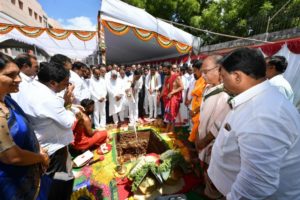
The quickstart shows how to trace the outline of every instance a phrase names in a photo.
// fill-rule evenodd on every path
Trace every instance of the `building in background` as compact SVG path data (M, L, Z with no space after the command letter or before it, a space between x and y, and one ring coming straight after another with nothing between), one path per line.
M49 28L62 28L58 21L56 21L53 19L49 18L38 1L36 0L0 0L0 23L12 24L29 26ZM0 51L13 57L21 53L24 53L29 51L28 49L16 48L7 48L3 49L0 45ZM45 61L47 56L48 55L43 55L42 51L37 50L35 53L39 61Z

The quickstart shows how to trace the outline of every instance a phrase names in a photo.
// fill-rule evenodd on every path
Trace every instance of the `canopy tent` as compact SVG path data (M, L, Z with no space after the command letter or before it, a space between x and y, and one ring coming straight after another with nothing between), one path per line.
M103 54L106 56L108 62L113 63L135 63L181 56L187 54L192 48L194 36L181 30L167 23L152 16L143 10L129 5L119 0L102 0L100 8L100 16L98 25L99 29L100 46ZM87 57L95 52L98 48L98 35L92 31L82 31L58 29L41 28L0 23L0 48L15 47L24 47L28 48L30 45L42 50L51 56L58 53L63 54L75 60L80 60Z
M98 39L97 39L95 31L83 31L67 30L59 29L41 28L25 26L13 25L0 23L0 47L4 48L13 47L25 47L29 45L33 45L40 49L44 51L51 56L58 53L63 54L71 58L76 60L80 60L86 57L94 52L97 48ZM12 42L12 40L15 41L17 42Z
M152 60L167 59L165 58L177 57L189 53L192 47L194 36L163 21L152 16L144 10L127 4L119 0L102 0L100 8L99 28L100 36L102 33L102 48L105 49L107 63L138 63Z

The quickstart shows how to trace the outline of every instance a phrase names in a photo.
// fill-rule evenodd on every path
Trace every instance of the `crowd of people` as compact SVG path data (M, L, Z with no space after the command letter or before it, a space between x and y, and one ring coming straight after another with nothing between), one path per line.
M70 199L74 178L72 171L72 164L69 148L84 151L105 143L109 140L106 130L110 123L118 126L126 123L130 126L160 118L164 120L167 132L176 137L174 125L188 126L190 130L189 136L190 148L197 152L198 161L201 165L205 182L203 194L211 199L283 199L300 199L300 179L296 178L300 171L300 116L293 103L294 94L292 88L282 75L287 67L287 60L281 56L265 57L256 49L240 48L225 56L212 55L202 60L192 61L191 65L184 64L183 66L167 63L159 65L103 65L89 66L79 61L73 62L66 56L59 54L52 56L49 62L38 63L34 55L22 54L13 59L0 52L0 130L0 199Z

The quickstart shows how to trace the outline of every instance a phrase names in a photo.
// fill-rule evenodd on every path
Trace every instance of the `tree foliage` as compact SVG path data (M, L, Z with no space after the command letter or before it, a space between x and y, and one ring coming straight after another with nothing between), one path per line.
M228 34L247 37L257 34L265 33L269 17L273 16L288 0L122 0L130 4L144 9L151 14L159 18L181 23L206 30ZM292 0L277 16L272 19L270 23L269 32L296 27L300 27L300 0ZM181 27L179 27L192 34L203 38L206 44L211 44L229 40L231 38L222 37Z

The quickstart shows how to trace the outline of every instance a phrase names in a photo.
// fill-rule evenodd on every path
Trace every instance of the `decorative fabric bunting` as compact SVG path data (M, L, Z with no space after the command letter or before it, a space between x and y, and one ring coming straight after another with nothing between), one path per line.
M170 40L166 37L161 35L157 35L157 40L159 45L164 48L169 48L173 46L174 45L172 40Z
M54 38L58 40L63 40L69 37L71 33L72 32L64 30L58 29L47 29L47 33Z
M177 41L175 45L177 50L177 51L183 54L184 54L188 53L191 49L192 47L182 43L178 42Z
M25 35L29 37L35 38L41 35L44 31L44 29L37 28L33 27L24 27L18 26L20 27L16 27L17 29L18 30Z
M129 26L124 25L119 23L107 21L102 20L103 24L104 25L114 34L120 36L124 35L128 33L130 29Z
M150 31L143 30L143 29L134 28L132 29L136 36L137 37L141 40L144 41L148 41L152 39L155 35L156 34Z
M39 37L40 35L46 31L48 35L58 40L63 40L67 38L72 34L78 38L80 40L85 41L89 41L93 39L95 37L96 33L95 31L81 31L71 30L57 29L43 28L35 27L23 26L15 25L0 23L0 34L6 34L13 30L13 29L17 29L19 32L28 37L35 38Z
M83 41L86 41L90 40L95 36L96 32L79 31L78 31L74 32L73 31L73 35L74 35L79 39Z
M10 32L14 27L10 25L4 24L0 24L0 34L6 34Z
M133 27L132 27L118 23L105 20L101 20L102 24L112 33L115 35L122 36L126 34L132 29L132 30L136 37L143 41L149 41L153 38L155 37L157 41L158 44L163 48L170 48L174 46L175 46L178 52L182 54L185 54L191 51L192 47L188 45L175 41L171 40L168 38L164 36L151 31L146 30Z

